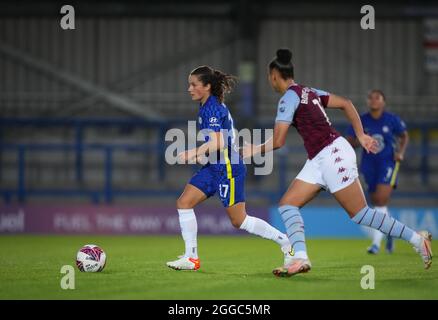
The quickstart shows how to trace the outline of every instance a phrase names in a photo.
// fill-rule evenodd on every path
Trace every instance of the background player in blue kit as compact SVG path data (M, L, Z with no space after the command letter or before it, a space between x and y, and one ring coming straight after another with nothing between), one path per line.
M198 118L198 127L204 133L205 143L198 147L181 153L178 157L183 161L203 163L207 159L206 164L192 177L177 201L177 206L181 230L185 245L185 254L176 260L168 262L167 266L176 270L196 270L200 268L200 262L197 251L197 222L193 208L198 204L217 193L234 227L238 228L267 239L273 240L279 244L284 255L285 264L292 258L290 241L287 236L259 218L246 214L244 189L246 169L235 142L233 120L227 106L223 103L225 94L231 91L234 81L234 77L213 69L207 66L200 66L190 73L188 90L193 100L200 103Z
M368 190L371 202L377 210L389 215L388 205L392 191L397 186L397 177L400 163L404 158L405 152L409 139L405 124L399 117L391 113L384 111L386 101L384 93L380 90L375 89L370 92L367 100L369 111L361 116L361 120L366 133L374 138L378 143L378 150L376 154L362 152L361 171L368 186ZM383 235L379 230L370 229L369 231L372 236L372 245L366 250L372 254L376 254L380 251L380 246ZM347 131L347 138L354 147L358 147L359 145L352 127L349 127ZM393 253L393 242L392 237L387 237L386 252Z

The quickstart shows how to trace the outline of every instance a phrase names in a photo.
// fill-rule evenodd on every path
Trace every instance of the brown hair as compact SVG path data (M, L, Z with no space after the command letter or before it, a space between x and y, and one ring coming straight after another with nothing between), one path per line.
M190 75L196 75L201 82L205 85L210 84L211 86L211 94L217 97L222 103L224 100L225 94L231 92L237 80L235 76L221 72L220 70L216 70L208 66L200 66L191 71Z

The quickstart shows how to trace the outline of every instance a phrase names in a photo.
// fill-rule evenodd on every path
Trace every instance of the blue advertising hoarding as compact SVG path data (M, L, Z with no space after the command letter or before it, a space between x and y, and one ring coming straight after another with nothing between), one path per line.
M355 238L366 237L366 232L361 228L350 220L346 212L340 207L326 207L308 206L301 209L302 216L305 224L306 237L337 238ZM415 230L427 230L431 232L434 237L438 237L438 207L423 208L403 207L389 207L391 215ZM279 213L277 207L271 207L269 214L271 224L283 232L285 232L285 228L282 221Z

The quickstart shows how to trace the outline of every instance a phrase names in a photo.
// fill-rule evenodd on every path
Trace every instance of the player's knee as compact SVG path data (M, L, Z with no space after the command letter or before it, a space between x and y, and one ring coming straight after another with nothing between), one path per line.
M388 199L384 196L379 195L375 195L372 200L374 206L386 206L388 201Z
M243 222L241 219L234 218L230 218L231 223L233 227L239 229L241 226Z
M383 200L383 199L379 199L374 202L374 206L381 207L386 206L386 201Z
M188 199L183 197L179 197L176 202L176 205L177 209L191 209L193 206L190 200Z
M278 206L279 207L281 207L287 205L296 207L300 208L302 205L303 204L299 202L292 198L283 198L279 201Z

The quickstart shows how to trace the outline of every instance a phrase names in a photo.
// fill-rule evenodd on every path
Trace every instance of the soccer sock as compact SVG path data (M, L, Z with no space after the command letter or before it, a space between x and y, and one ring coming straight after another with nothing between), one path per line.
M252 216L247 215L240 227L240 229L244 230L252 234L254 234L263 238L272 240L279 244L283 252L287 252L290 251L290 244L288 239L286 235L280 232L280 231L273 227L265 221L259 218Z
M384 235L383 233L377 230L366 226L362 226L363 230L368 234L372 240L372 245L374 245L380 248L382 239L383 239ZM386 206L380 207L376 206L374 209L380 212L385 214L389 214Z
M357 213L351 220L356 223L361 225L370 227L379 231L380 231L386 235L392 236L396 238L401 238L409 242L417 248L419 248L421 244L422 239L419 234L402 223L386 214L375 209L372 209L366 206Z
M382 239L383 239L384 235L383 233L377 230L373 229L371 229L372 231L372 243L377 246L380 247ZM383 207L375 206L374 209L385 214L389 216L389 213L386 206L381 206Z
M308 259L307 255L307 251L305 242L304 227L304 223L300 213L298 207L287 205L279 207L279 211L286 228L289 240L297 258Z
M377 230L373 229L371 229L372 240L372 244L380 248L382 239L383 239L384 235L383 233Z
M185 242L185 252L184 257L198 258L197 251L197 222L195 214L193 209L178 209L179 217L179 221L181 229L182 236Z

